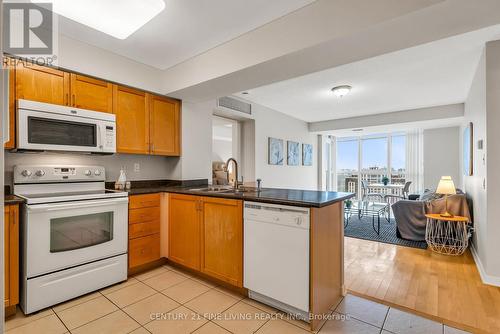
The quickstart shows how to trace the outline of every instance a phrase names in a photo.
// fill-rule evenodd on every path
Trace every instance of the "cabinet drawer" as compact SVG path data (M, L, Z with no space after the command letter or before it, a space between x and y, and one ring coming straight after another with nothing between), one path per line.
M158 234L142 237L129 240L129 268L135 267L144 264L160 259L160 235Z
M138 237L142 237L158 233L160 232L160 223L157 219L156 221L152 221L143 223L138 223L129 225L129 239L137 238Z
M130 196L129 201L129 209L133 209L149 207L153 207L160 206L160 194L158 193L153 193L155 194L150 194L138 195Z
M154 220L159 220L160 218L160 208L158 207L150 207L152 208L147 208L135 209L129 210L129 224L132 224L146 222Z

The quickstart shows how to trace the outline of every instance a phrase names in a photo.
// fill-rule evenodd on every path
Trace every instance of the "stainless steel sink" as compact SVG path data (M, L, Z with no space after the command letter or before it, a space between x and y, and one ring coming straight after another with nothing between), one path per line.
M198 188L189 189L189 191L209 192L218 193L223 192L232 191L233 189L227 187L223 187L211 186L210 187Z

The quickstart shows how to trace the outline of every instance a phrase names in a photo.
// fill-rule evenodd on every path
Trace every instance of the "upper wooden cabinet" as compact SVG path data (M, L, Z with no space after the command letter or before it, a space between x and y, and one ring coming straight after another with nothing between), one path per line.
M71 73L70 78L70 91L71 99L69 105L78 108L87 109L95 111L113 113L113 84L109 82L92 78L83 75Z
M200 270L201 258L200 248L201 210L201 204L200 197L196 196L175 194L171 194L169 201L169 229L169 257L172 261L195 270Z
M204 197L202 210L203 214L202 233L202 256L201 271L211 276L229 283L235 286L243 287L243 210L242 201L238 200Z
M180 156L180 101L156 95L150 95L150 128L151 150L151 154L157 155Z
M150 150L149 125L150 121L146 93L141 91L117 85L114 85L113 92L113 112L116 116L117 128L117 152L123 153L149 154Z
M9 71L9 141L4 144L4 148L11 149L16 147L16 137L15 135L16 131L15 124L16 126L15 101L15 71L12 67Z
M15 98L30 100L47 103L63 105L69 105L70 81L70 74L66 72L52 68L33 65L25 66L23 62L17 62L15 70Z
M68 106L116 114L117 130L117 153L124 153L162 155L167 156L180 156L181 148L181 101L150 93L79 74L67 72L52 68L29 64L18 61L15 68L11 70L9 83L11 92L10 101L10 140L4 147L11 149L16 147L15 136L15 118L16 100L23 99Z

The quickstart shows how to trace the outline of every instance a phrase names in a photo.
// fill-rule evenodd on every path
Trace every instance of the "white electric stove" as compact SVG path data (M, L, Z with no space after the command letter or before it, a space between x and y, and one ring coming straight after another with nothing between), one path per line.
M21 306L24 313L28 314L104 287L127 279L128 202L127 192L105 190L105 167L95 166L43 166L25 165L14 167L14 194L25 199L21 212Z

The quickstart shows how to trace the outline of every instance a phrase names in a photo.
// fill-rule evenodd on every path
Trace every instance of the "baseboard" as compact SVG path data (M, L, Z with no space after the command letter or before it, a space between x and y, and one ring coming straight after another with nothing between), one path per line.
M500 277L488 275L485 270L483 265L475 248L473 244L470 247L471 253L473 257L480 275L481 279L484 284L500 287Z

